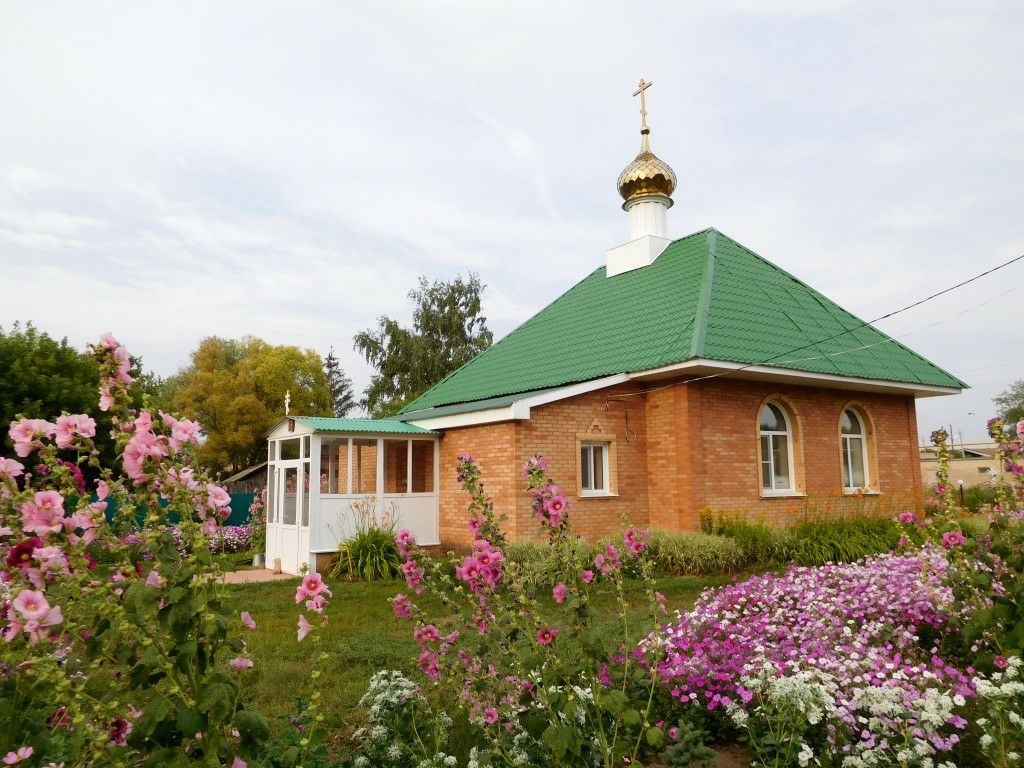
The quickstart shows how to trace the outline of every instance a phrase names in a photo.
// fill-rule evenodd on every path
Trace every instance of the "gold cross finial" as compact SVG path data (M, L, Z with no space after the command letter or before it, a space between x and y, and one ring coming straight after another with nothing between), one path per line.
M642 120L642 126L641 133L646 136L650 131L646 121L647 115L645 101L645 93L646 89L652 86L654 82L647 82L643 79L640 79L638 89L633 93L633 97L640 96L640 109Z

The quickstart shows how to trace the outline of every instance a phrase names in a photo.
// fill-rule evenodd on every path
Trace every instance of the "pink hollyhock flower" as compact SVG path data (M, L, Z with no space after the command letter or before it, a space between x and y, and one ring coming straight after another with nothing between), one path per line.
M900 523L905 525L910 524L915 522L916 518L916 514L912 511L905 511L899 515L898 519Z
M300 585L297 589L295 599L296 604L315 597L321 595L328 597L332 596L332 592L323 581L319 573L314 572L306 575Z
M23 475L24 471L24 465L13 459L9 459L0 457L0 480L12 480L16 477Z
M33 500L22 505L21 513L24 530L41 535L59 532L63 526L64 510L63 506L64 500L60 494L54 491L42 491L35 493Z
M256 623L248 611L242 611L240 615L241 620L243 625L247 628L254 631L257 627Z
M1024 439L1024 420L1022 420L1017 423L1016 428L1016 432L1019 438Z
M429 624L421 627L417 627L414 631L414 638L418 644L422 644L435 642L441 638L435 625Z
M302 642L311 631L312 627L304 615L300 615L298 621L298 625L297 638L299 642Z
M39 563L40 570L44 573L54 573L65 574L69 573L67 556L59 547L54 546L36 548L32 554L33 559Z
M537 641L540 645L548 646L552 644L557 636L558 632L558 628L546 627L539 630L536 635Z
M228 664L237 670L242 671L253 667L254 663L252 660L244 657L237 657L229 660Z
M553 496L545 502L545 509L549 514L561 516L561 515L566 509L568 505L567 499L560 495Z
M416 544L415 536L407 529L400 529L396 535L396 544L402 557L407 557L409 552Z
M425 649L418 660L418 667L429 679L437 681L440 677L440 668L437 654Z
M121 346L115 337L109 332L104 332L100 338L100 344L108 350L112 350Z
M44 594L40 591L26 590L21 591L13 602L13 607L27 619L39 619L44 617L50 610L50 606Z
M101 480L97 482L97 487L96 491L98 500L101 501L105 500L110 494L110 490L108 485L105 481Z
M43 439L53 436L56 429L55 424L42 419L23 419L10 423L9 435L14 445L16 454L20 457L24 458L30 455L33 449L43 447Z
M31 757L34 751L34 749L30 746L24 746L15 751L8 752L3 758L3 763L6 765L14 765Z
M410 599L407 595L399 593L391 600L393 612L400 618L408 619L411 618L411 612L412 604Z
M207 491L207 503L210 508L215 510L224 507L229 507L231 502L230 496L225 489L213 483L208 483L206 487Z
M584 583L589 584L592 582L595 576L595 572L591 570L585 569L582 572L581 576Z
M125 746L127 736L133 731L133 724L123 717L116 717L110 724L108 728L108 735L110 739L110 743L116 746Z
M492 707L487 707L484 713L483 718L484 723L488 725L496 725L499 719L499 714L496 708Z
M944 548L951 549L956 547L964 543L966 539L963 533L959 531L947 531L942 536L941 543Z
M99 389L99 407L101 411L106 412L110 410L114 407L116 401L112 395L109 386L101 386Z
M58 448L66 449L75 445L79 438L93 438L96 433L96 421L84 413L74 415L63 415L58 418L55 425L55 438Z
M235 756L231 764L230 768L248 768L246 762L239 757Z
M564 602L566 594L566 585L562 582L558 582L552 590L552 594L554 599L557 604L561 604Z
M993 661L993 665L997 668L1001 670L1005 670L1008 666L1008 660L1003 656L1000 655L995 657Z
M146 585L160 589L163 585L163 580L159 573L154 568L149 574L145 582Z

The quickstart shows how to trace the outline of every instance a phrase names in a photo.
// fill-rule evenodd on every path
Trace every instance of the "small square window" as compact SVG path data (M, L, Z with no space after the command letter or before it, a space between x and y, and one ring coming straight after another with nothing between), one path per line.
M609 472L609 443L582 443L580 449L580 467L581 489L583 495L599 495L611 493L608 482Z

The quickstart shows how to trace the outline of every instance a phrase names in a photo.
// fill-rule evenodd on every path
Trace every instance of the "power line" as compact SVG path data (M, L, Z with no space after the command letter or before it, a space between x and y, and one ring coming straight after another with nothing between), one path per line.
M687 384L720 377L739 372L756 366L769 364L779 358L835 339L852 332L897 315L922 305L932 300L969 284L1024 259L1024 253L960 282L898 309L885 314L868 321L862 321L857 325L827 337L805 344L775 355L758 362L746 364L738 368L687 380ZM866 345L863 348L896 340L892 339L888 339Z

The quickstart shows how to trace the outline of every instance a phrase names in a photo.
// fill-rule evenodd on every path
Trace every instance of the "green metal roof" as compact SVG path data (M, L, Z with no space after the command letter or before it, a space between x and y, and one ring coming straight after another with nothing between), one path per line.
M519 327L409 404L402 413L555 387L615 374L641 371L699 358L842 376L951 388L966 388L966 384L848 312L796 278L712 228L673 242L651 265L608 278L602 266Z
M436 435L438 432L421 428L404 422L392 419L346 418L318 417L296 417L295 421L320 431L347 432L374 434Z

